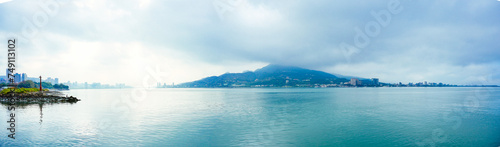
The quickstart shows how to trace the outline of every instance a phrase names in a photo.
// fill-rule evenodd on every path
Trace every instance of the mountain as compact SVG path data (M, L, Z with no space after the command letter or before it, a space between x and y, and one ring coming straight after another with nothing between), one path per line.
M271 64L260 69L258 69L253 72L250 71L241 73L226 73L222 75L209 77L199 80L191 82L180 84L174 87L192 87L207 88L230 87L314 87L319 85L334 84L341 84L350 80L344 78L340 78L332 74L320 71L313 70L307 69L291 66L286 66Z
M333 73L331 73L339 78L351 79L354 78L361 80L371 80L369 79L360 77L352 76L347 76L339 74Z

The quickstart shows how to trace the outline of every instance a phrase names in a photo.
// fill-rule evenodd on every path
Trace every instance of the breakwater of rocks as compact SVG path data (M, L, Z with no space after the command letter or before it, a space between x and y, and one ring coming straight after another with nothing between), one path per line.
M63 95L59 92L42 92L44 93L38 92L33 92L35 93L14 94L16 93L0 94L0 102L3 103L67 103L75 103L81 100L77 98L72 96L60 96Z

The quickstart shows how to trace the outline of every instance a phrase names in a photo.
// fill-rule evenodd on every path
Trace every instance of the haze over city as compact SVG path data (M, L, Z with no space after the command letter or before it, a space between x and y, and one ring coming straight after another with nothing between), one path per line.
M361 1L357 0L344 2L322 0L316 1L285 0L269 1L258 1L237 0L233 1L213 0L206 1L110 0L106 1L94 0L48 0L37 2L25 0L13 0L0 4L0 41L14 36L18 38L17 65L16 72L35 76L58 77L60 81L97 82L112 84L119 83L135 86L142 86L146 77L150 84L163 83L181 83L230 72L242 72L248 70L255 70L270 64L290 65L344 75L370 78L377 77L381 82L402 83L427 81L455 84L491 84L500 85L500 56L498 38L500 34L500 20L496 19L500 13L500 2L493 0L469 1ZM7 64L6 53L0 55L0 69L5 69Z

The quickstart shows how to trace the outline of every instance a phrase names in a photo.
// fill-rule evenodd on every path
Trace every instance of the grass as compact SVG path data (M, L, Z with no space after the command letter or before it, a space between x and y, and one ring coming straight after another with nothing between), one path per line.
M40 90L37 88L16 88L14 91L14 92L19 94L24 93L37 92ZM12 88L5 88L7 89L3 89L0 93L2 94L6 94L14 89ZM43 91L48 91L48 89L43 89Z

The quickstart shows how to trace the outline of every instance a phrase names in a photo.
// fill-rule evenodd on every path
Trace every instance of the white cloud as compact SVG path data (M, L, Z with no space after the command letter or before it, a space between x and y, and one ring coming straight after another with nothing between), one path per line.
M264 6L266 5L260 4L255 4L257 5L252 4L247 1L243 1L236 9L235 11L234 20L235 21L241 25L243 25L240 27L251 28L256 28L279 27L279 25L283 25L284 23L283 21L284 17L278 10L271 8Z

